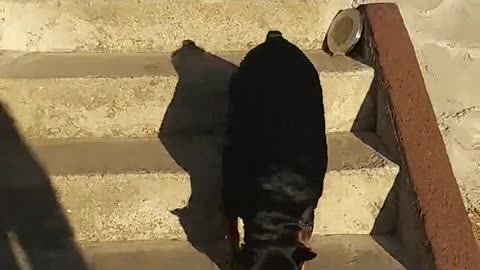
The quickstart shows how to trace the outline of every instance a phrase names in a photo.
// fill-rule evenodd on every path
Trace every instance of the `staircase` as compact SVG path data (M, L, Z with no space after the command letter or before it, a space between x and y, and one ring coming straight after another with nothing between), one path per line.
M324 92L330 162L325 182L325 190L317 211L313 247L320 255L307 266L313 269L405 269L402 248L397 239L380 228L378 216L399 172L399 166L389 159L389 152L375 133L376 117L376 98L368 94L373 77L373 69L348 57L331 57L318 49L331 20L338 10L346 7L342 1L142 1L69 1L36 3L3 1L6 31L0 44L5 51L0 55L0 194L0 269L87 269L104 270L197 269L201 270L225 268L228 250L223 239L222 220L218 209L220 184L221 152L225 122L227 82L248 49L263 41L268 30L279 29L293 42L302 47L319 72ZM200 46L193 50L180 46L183 39L190 39ZM32 17L24 22L13 21L14 17L29 13Z

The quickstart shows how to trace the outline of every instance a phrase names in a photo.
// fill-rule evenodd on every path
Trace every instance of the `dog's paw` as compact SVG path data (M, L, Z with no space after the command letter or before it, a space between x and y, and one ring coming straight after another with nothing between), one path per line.
M225 219L225 240L227 241L228 245L229 256L233 259L238 252L240 247L239 244L240 240L240 236L238 230L238 220L236 219L231 219L227 218L229 219Z

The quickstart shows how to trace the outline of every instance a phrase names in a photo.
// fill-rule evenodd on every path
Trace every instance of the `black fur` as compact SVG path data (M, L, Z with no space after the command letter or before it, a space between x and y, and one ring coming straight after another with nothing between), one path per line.
M238 70L232 77L230 87L230 105L228 133L229 139L223 153L223 198L225 214L228 219L242 218L245 225L245 245L241 258L246 269L297 269L299 264L315 257L315 253L298 241L298 231L303 226L313 226L314 212L323 190L323 182L327 165L327 151L322 91L317 70L300 49L282 37L279 31L271 31L267 36L267 40L250 51L243 60Z

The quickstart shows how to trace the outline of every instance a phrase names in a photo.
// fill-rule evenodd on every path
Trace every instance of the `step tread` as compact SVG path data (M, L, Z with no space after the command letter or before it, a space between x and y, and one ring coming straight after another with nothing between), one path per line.
M178 76L171 62L171 53L65 53L43 52L28 52L2 51L0 55L0 78L15 79L40 79L63 78L108 77L132 77L155 76ZM350 58L341 56L333 57L320 50L306 50L305 53L320 73L373 72L372 68ZM220 52L213 54L235 65L239 65L246 52L240 51L236 52ZM202 56L211 57L209 53L205 52Z
M229 49L248 48L260 41L264 40L268 30L278 29L300 46L310 48L320 47L328 27L338 10L348 6L341 1L299 1L217 0L168 0L149 0L95 1L62 0L60 4L43 1L37 2L4 0L5 14L5 27L17 31L5 32L1 47L30 50L41 49L45 51L60 50L113 51L169 50L176 47L184 38L192 38L208 48ZM16 21L21 14L30 14L29 20ZM30 40L34 34L42 35L42 38Z
M34 155L39 162L50 175L116 174L125 173L152 172L176 172L191 171L195 163L201 163L204 168L206 164L211 164L210 169L218 167L221 154L221 148L222 142L219 136L170 136L161 139L155 138L107 139L83 140L79 139L61 140L54 139L44 140L30 140L29 144ZM369 132L360 132L355 134L348 132L327 133L327 142L329 146L329 164L328 171L335 171L356 170L365 168L396 167L396 165L377 151L384 152L382 145L376 136ZM17 164L21 165L22 158L27 159L31 158L21 151L16 151L16 144L8 144L3 147L8 155L1 155L5 158L17 160ZM200 158L203 162L194 162Z
M145 270L164 269L191 270L196 269L201 270L218 269L215 263L204 253L199 252L186 241L177 241L161 240L159 241L137 242L123 242L101 243L83 246L83 255L87 265L93 270L129 270L134 269ZM307 269L316 270L324 269L347 270L369 270L373 269L392 270L402 270L406 269L400 262L388 253L392 253L399 258L404 256L394 239L387 237L382 237L382 244L389 243L389 248L393 246L397 247L394 252L384 250L381 244L368 235L335 235L333 236L316 236L312 241L312 247L318 254L317 258L307 264ZM50 263L55 265L55 269L76 269L74 265L66 263L62 264L62 258L67 258L53 254L49 256ZM217 264L227 257L222 245L218 244L209 248L211 256L215 256ZM48 264L46 259L44 265Z
M216 131L224 128L228 106L228 89L231 76L245 52L224 52L216 56L197 50L184 49L173 59L166 53L111 54L63 53L44 53L0 52L0 99L18 123L19 130L25 137L39 138L134 137L152 137L161 127L175 133ZM374 96L368 93L373 77L373 69L347 57L332 57L320 50L305 51L318 70L323 89L326 127L330 131L371 130L374 126ZM177 66L179 76L173 66L172 61Z

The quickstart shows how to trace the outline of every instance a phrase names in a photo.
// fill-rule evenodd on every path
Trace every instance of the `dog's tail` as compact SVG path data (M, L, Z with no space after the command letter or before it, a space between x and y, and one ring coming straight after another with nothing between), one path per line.
M266 40L269 40L275 38L283 38L283 34L279 31L277 30L271 30L267 33Z

